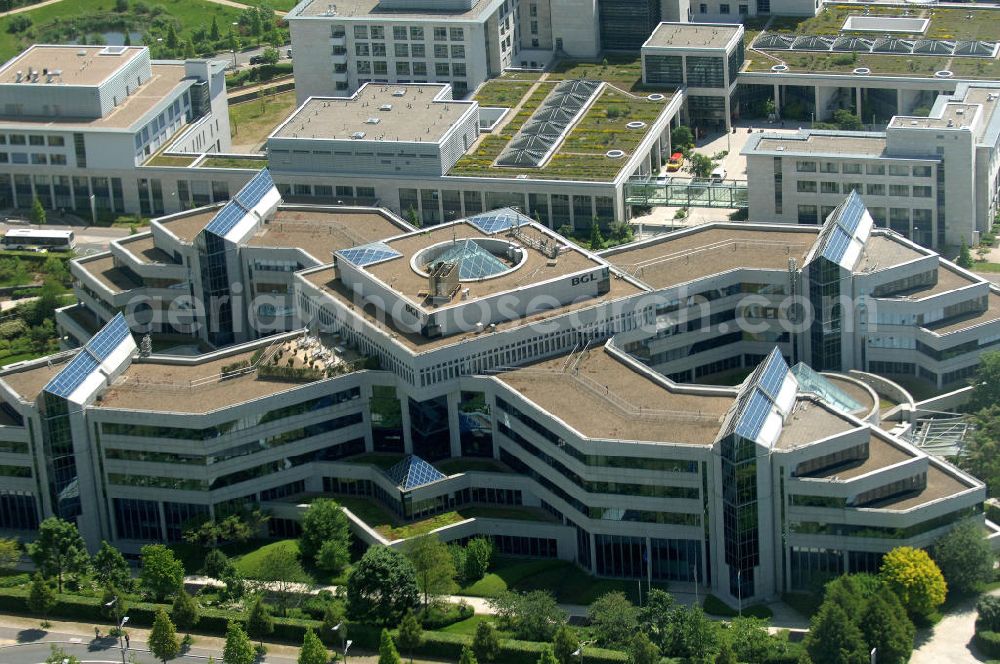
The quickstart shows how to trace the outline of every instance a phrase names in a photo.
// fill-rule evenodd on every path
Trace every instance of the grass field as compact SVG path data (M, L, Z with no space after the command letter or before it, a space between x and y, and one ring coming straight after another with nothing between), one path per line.
M296 99L294 90L276 95L265 97L263 101L255 100L229 106L231 129L231 135L235 143L245 145L262 143L278 124L285 120L296 106Z
M267 166L267 159L248 159L217 157L209 157L199 164L199 167L210 168L220 168L253 169L258 170Z
M276 10L286 12L290 10L297 4L298 0L236 0L239 2L246 5L259 6L265 4Z
M85 41L80 33L89 34L127 29L145 33L151 25L162 18L174 21L179 38L188 40L193 29L209 25L215 16L219 25L228 25L238 18L239 10L203 0L159 0L146 2L146 6L162 8L163 15L152 18L129 11L123 14L115 11L115 0L66 0L58 3L0 19L0 61L5 61L32 43L66 43L71 40ZM10 22L16 17L28 17L32 22L29 30L16 34L9 32Z
M299 548L297 539L285 539L266 544L244 554L233 558L233 562L236 568L244 577L253 578L259 570L261 563L269 553L276 550L281 551L284 556L291 558L299 558Z

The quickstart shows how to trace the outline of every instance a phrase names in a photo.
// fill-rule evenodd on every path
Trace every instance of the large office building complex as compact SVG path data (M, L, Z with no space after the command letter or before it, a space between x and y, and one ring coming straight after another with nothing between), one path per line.
M470 516L436 531L447 541L489 535L502 552L572 559L597 575L699 584L734 602L756 602L838 572L875 569L883 553L900 544L927 545L964 517L980 518L984 485L905 441L912 396L887 376L947 383L951 366L972 366L1000 318L990 286L894 233L878 229L856 195L843 202L822 227L713 224L595 255L510 208L481 213L417 231L383 211L287 207L263 172L222 208L200 209L156 221L152 233L117 245L110 259L129 270L173 269L198 298L277 291L294 310L286 331L256 339L230 329L257 310L253 297L232 301L227 319L205 317L204 355L157 355L146 339L149 322L122 300L95 312L92 293L61 315L90 334L74 352L8 367L0 375L6 480L0 494L0 527L28 534L49 513L77 519L90 544L106 537L128 552L151 540L176 541L188 524L258 504L270 512L272 535L295 534L306 494L376 501L407 522L455 510ZM868 314L853 319L825 300L833 283L857 290ZM803 319L785 301L798 293L817 310L816 319ZM351 516L354 529L366 541L392 546L359 517ZM74 269L84 291L95 261L80 259ZM914 345L886 343L876 323Z

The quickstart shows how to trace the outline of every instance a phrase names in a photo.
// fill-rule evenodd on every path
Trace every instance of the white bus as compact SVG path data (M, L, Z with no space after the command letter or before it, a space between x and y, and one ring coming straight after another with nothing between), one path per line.
M9 250L56 250L69 251L75 247L75 239L73 231L54 230L18 229L8 229L3 238L3 248Z

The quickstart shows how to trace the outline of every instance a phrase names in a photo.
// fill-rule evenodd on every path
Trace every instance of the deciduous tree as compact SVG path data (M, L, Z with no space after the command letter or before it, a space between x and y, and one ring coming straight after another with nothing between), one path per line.
M487 539L481 537L477 537L470 540L465 548L464 569L464 576L467 581L472 582L483 578L488 570L491 563L494 549L493 544Z
M407 609L415 607L419 600L419 591L413 566L407 557L395 550L388 547L372 546L364 555L354 568L347 581L347 605L348 615L355 620L368 621L383 625L396 623Z
M141 562L140 583L144 591L150 594L155 600L160 601L178 591L183 586L184 570L183 565L169 548L161 544L151 544L141 547Z
M252 603L247 622L246 630L248 635L258 640L261 648L263 648L263 639L272 634L274 630L274 621L261 595L257 595Z
M89 566L89 556L84 542L75 524L56 517L49 517L40 524L36 540L28 546L28 553L36 568L43 576L56 578L58 592L62 593L64 574L78 575L86 572Z
M897 547L886 554L883 559L880 571L880 576L887 587L894 591L910 615L917 617L927 617L932 613L944 602L947 592L947 585L939 568L924 550L911 547Z
M44 618L47 618L49 612L56 604L56 596L48 582L37 571L32 577L32 582L27 601L28 608L33 612L39 614Z
M332 500L321 499L311 503L303 518L302 525L302 533L299 540L299 548L303 559L313 561L322 569L337 574L350 562L350 536L348 522L339 504Z
M765 662L774 653L776 644L768 633L768 620L746 616L734 618L731 622L729 630L730 641L738 661L749 662Z
M460 657L459 664L478 664L478 661L475 655L468 645L463 645Z
M170 659L176 657L179 652L180 647L177 637L175 627L164 610L160 608L156 613L148 639L149 648L153 655L165 663Z
M46 212L39 198L35 197L33 201L30 218L33 224L40 225L44 225L46 222Z
M659 664L661 655L658 647L650 641L649 637L644 632L635 632L630 639L627 651L629 664Z
M455 583L456 571L453 559L446 545L435 535L426 535L415 538L408 542L404 552L411 562L416 576L418 586L423 596L425 606L429 603L431 597L449 593L457 588Z
M223 654L223 664L253 664L255 657L255 653L254 648L247 635L241 627L238 622L230 621L228 626Z
M132 590L133 582L131 569L121 552L106 541L102 541L100 548L93 558L92 565L95 580L102 586L107 587L111 586L126 591Z
M671 653L675 650L676 627L678 614L683 608L678 606L673 597L666 591L654 588L648 594L645 605L639 609L638 614L639 628L649 635L650 639L660 648L661 652Z
M635 607L625 594L619 591L613 591L603 595L591 604L588 610L588 615L594 635L600 645L609 648L621 648L630 642L638 627L637 614Z
M308 578L297 556L289 548L273 547L262 558L253 575L259 592L268 592L277 606L280 615L285 616L293 599L301 596L301 585L307 582Z
M556 631L553 637L552 647L555 655L560 664L573 664L573 654L581 645L574 631L568 625L562 624Z
M983 535L981 524L970 519L963 522L936 541L931 549L931 555L941 571L949 589L964 594L976 592L993 579L995 558L991 547Z
M0 570L11 570L15 568L21 557L21 547L19 541L13 538L0 538Z
M558 661L555 656L550 646L544 646L542 651L537 661L537 664L558 664Z

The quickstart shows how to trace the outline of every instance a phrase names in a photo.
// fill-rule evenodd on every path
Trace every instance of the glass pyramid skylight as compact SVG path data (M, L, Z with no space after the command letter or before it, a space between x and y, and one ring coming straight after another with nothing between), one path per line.
M446 476L420 457L411 454L384 472L401 490L408 490L423 486L445 478Z
M459 280L476 280L501 274L509 270L510 266L485 249L472 239L464 239L454 243L432 260L434 264L442 262L459 264Z

